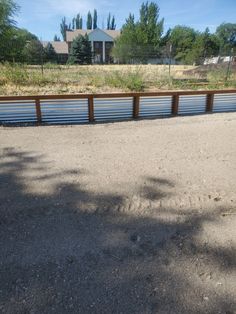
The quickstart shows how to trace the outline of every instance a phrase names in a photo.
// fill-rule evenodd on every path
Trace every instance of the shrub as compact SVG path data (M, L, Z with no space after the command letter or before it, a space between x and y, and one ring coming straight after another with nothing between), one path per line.
M107 85L110 86L123 89L127 89L133 91L143 91L145 87L143 76L140 72L132 72L124 73L117 71L115 72L107 75L106 79L105 80Z
M17 64L15 64L5 63L3 67L2 73L5 78L6 82L11 83L23 85L27 84L29 77L29 76L26 69L23 65Z

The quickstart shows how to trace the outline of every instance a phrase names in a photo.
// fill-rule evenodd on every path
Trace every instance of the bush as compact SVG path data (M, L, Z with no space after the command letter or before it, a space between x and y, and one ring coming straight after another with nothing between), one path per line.
M145 86L143 76L140 72L134 72L124 73L116 71L117 72L111 73L113 74L108 74L105 80L107 85L110 86L123 89L126 89L139 92L144 90Z
M27 84L29 77L29 76L26 69L23 65L15 64L5 63L2 70L3 77L5 78L5 82L12 83L19 85L23 85Z

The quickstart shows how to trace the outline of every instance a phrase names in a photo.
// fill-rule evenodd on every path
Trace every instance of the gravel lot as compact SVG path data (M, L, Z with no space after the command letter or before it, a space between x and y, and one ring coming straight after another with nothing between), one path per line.
M232 314L236 312L236 113L188 117L97 125L0 128L0 313L182 313L219 313Z

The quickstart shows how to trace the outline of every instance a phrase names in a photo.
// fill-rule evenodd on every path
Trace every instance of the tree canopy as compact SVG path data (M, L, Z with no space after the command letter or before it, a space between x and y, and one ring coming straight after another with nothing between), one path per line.
M159 8L157 4L153 2L147 2L142 4L140 11L140 15L138 20L136 23L134 15L130 14L121 30L121 36L117 39L115 47L113 51L114 56L120 59L121 62L129 62L132 60L143 62L147 61L151 57L156 57L160 55L161 49L161 37L163 33L163 26L164 20L159 18Z

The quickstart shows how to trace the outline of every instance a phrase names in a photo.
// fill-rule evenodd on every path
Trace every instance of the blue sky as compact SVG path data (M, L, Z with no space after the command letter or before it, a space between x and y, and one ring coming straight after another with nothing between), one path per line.
M85 21L88 10L92 11L95 7L98 11L98 26L102 28L103 20L106 26L106 18L109 12L115 15L117 24L117 29L121 27L130 12L134 14L137 19L140 6L143 0L137 0L133 1L125 0L40 0L15 0L22 7L19 14L16 19L19 27L27 29L43 40L52 40L55 34L60 35L60 22L62 17L65 16L70 20L79 12L83 15ZM177 25L185 25L193 27L199 30L203 30L208 26L213 33L217 26L223 22L227 22L236 23L236 0L160 0L156 1L160 8L160 17L165 19L165 29Z

